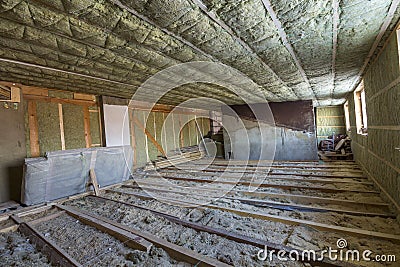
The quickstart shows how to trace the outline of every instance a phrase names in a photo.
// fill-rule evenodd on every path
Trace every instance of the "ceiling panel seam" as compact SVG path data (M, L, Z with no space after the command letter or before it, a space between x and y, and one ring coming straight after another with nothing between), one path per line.
M220 60L209 54L205 52L191 43L185 39L162 27L147 17L138 13L137 11L125 5L118 0L111 0L113 3L122 9L126 10L133 15L141 19L155 27L156 27L161 30L168 35L184 43L199 52L211 59L215 62L220 62ZM268 92L279 99L284 100L279 96L272 92L268 90ZM275 74L276 78L278 78L278 80L284 84L282 80L269 68L270 71Z
M112 51L106 48L93 44L84 42L84 41L74 39L66 35L51 31L49 31L46 29L38 28L37 26L27 25L22 24L18 21L13 20L8 18L6 18L7 20L12 21L24 27L31 27L40 31L48 32L55 35L55 36L59 36L63 38L67 38L69 40L73 42L77 42L90 47L96 47L100 49L109 51L118 56L125 59L131 60L134 62L138 62L146 66L146 68L150 68L149 69L153 68L158 71L162 70L163 69L157 66L155 69L154 67L150 67L148 64L136 59L130 57L122 56L118 54L116 54ZM147 50L152 51L160 55L161 56L170 60L177 64L181 63L182 61L177 60L165 55L159 53L151 48L146 48ZM222 95L222 93L216 93L220 91L214 88L216 94L221 97L223 98L227 97ZM76 56L75 55L68 53L72 56ZM114 35L116 34L110 33Z
M332 64L332 83L331 98L332 100L334 96L335 85L336 73L336 60L338 44L338 29L340 21L339 9L340 1L341 0L332 0L333 16L332 21L333 27L333 43ZM333 102L331 99L331 105Z
M192 0L206 15L221 27L232 36L232 38L236 41L247 50L250 54L254 56L261 62L264 67L274 74L274 75L279 81L281 83L291 90L296 97L299 98L295 91L284 82L271 68L263 59L261 59L259 55L255 52L253 50L249 45L238 36L235 33L228 25L221 20L217 18L217 17L213 12L209 11L206 5L200 0Z
M361 81L364 74L367 68L372 57L377 49L380 42L391 23L397 9L400 3L400 0L393 0L385 20L382 24L380 31L375 40L363 65L356 77L354 82L351 87L351 91L350 92L346 94L346 99L349 94L355 90Z
M203 51L199 48L197 47L187 40L162 27L150 19L143 15L142 15L135 10L125 5L118 0L111 0L114 4L123 10L125 10L144 21L155 27L159 29L168 35L174 38L187 45L204 56L212 60L213 61L217 62L218 60L211 55Z
M289 42L287 36L287 35L281 23L278 18L276 13L273 9L270 1L268 0L262 0L262 2L264 6L271 18L274 23L280 37L284 45L288 51L291 55L301 75L308 86L312 91L316 102L318 103L317 96L309 81L307 76L299 60L296 55L292 46Z

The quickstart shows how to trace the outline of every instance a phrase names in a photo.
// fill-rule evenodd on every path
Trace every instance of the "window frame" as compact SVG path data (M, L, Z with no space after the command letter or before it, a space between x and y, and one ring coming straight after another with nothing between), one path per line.
M363 79L357 88L354 92L355 111L356 121L357 133L361 135L367 135L368 123L367 119L366 102L366 97L364 87L364 81Z
M347 132L351 132L350 114L349 106L349 102L347 100L344 104L344 108L345 122L346 130Z

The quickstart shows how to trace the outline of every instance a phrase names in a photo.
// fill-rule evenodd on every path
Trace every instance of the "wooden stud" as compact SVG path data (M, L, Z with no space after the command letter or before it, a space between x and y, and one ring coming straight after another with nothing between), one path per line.
M86 148L90 148L92 145L91 135L90 126L90 115L89 111L88 106L83 106L84 124L84 130L85 138Z
M36 102L34 101L28 101L28 113L29 129L30 147L31 153L31 157L39 157L40 155L39 140L38 126L36 106Z
M64 150L66 149L65 142L64 122L63 117L63 111L62 104L60 103L58 103L59 122L60 131L61 147L62 145L61 149Z
M133 116L133 121L145 134L156 147L160 153L164 156L166 156L166 154L162 147L150 133L141 123L136 117L137 116Z
M131 143L131 144L133 151L133 168L136 168L137 164L137 148L136 141L135 128L135 124L133 120L134 112L134 110L132 109L128 109L130 124Z
M184 138L182 124L182 117L180 113L179 115L179 132L180 142L180 146L181 148L184 147Z

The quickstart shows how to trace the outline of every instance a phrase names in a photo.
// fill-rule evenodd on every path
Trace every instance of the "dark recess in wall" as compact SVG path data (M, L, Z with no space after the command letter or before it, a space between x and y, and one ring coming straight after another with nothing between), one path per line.
M276 126L287 128L298 131L315 132L314 118L314 114L311 113L313 105L311 99L306 101L300 101L276 103L268 103L272 113ZM259 120L267 123L271 123L273 122L269 116L264 103L260 104L242 105L234 105L230 106L238 115L240 117L245 119L254 121ZM233 113L225 107L222 112L228 115ZM260 118L256 119L253 110Z

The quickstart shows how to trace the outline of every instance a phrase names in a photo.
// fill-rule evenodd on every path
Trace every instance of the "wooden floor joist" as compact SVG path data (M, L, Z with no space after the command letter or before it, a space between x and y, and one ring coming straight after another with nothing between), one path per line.
M192 168L191 167L198 169L204 167L202 166L206 166L209 168L225 168L233 170L264 171L268 170L272 172L281 170L284 168L285 171L303 171L326 172L340 172L359 173L363 173L362 169L357 168L341 167L331 167L331 168L315 166L272 166L274 165L268 166L246 166L228 165L206 164L200 164L195 162L191 162L191 164L184 164L176 166L181 167L187 168L186 167Z
M313 177L334 178L349 178L366 179L366 177L362 175L342 175L316 174L311 172L307 173L287 172L272 172L274 173L248 171L244 170L240 171L227 168L225 169L216 169L210 168L208 169L192 168L193 171L203 172L210 173L231 173L250 174L254 174L265 175L269 174L278 175L286 175L284 176L291 175L300 176ZM167 167L164 169L176 171L178 169L175 167Z
M311 179L298 177L288 177L276 176L273 174L269 174L267 175L263 174L258 177L261 177L265 180L281 180L288 181L305 182L314 183L333 184L337 183L350 184L355 184L373 186L374 184L368 181L359 181L358 179L350 178L324 178L326 179L320 178L315 178ZM218 177L222 175L220 173L214 174L205 173L194 170L160 170L159 174L160 173L165 174L163 173L171 174L169 173L181 174L185 174L197 176L216 176ZM238 179L241 176L230 176L224 174L224 178ZM243 175L242 179L253 178L250 176Z
M12 218L19 226L19 231L27 237L36 247L40 251L47 256L49 260L54 266L72 267L83 266L74 259L69 255L60 247L52 241L43 235L33 226L26 222L22 219L16 215L13 215Z
M354 206L358 208L366 207L370 206L371 207L388 210L389 204L385 203L373 202L355 201L335 198L330 198L318 197L306 195L284 194L267 192L261 191L255 191L255 192L243 190L229 190L228 195L236 196L238 194L242 194L248 196L263 198L268 198L266 197L274 198L278 198L285 199L306 204L316 203L317 204L330 204L353 207ZM146 185L152 186L157 185L166 187L170 187L170 184L151 183L144 180L140 180L139 186ZM200 188L196 187L196 191L201 191L206 193L215 192L221 192L221 189L217 188ZM193 190L193 188L181 186L178 187L189 190Z
M333 262L325 256L321 261L314 261L309 257L301 250L295 249L291 247L247 236L239 234L233 231L228 231L224 229L210 227L205 225L181 219L172 215L129 203L104 197L96 197L96 198L117 203L138 209L148 211L155 215L166 219L174 223L187 227L191 228L198 231L207 232L211 234L215 234L224 238L237 242L247 244L261 248L265 248L266 245L270 249L275 250L275 254L280 250L290 253L292 251L297 251L301 255L306 255L305 262L308 262L314 265L315 264L319 266L357 266L352 264L344 262L337 261Z
M271 221L278 222L290 225L295 225L300 226L302 225L311 227L318 230L338 233L345 234L362 237L376 238L393 241L393 242L400 243L400 235L396 235L385 233L365 230L353 228L344 227L335 225L331 225L307 220L292 218L281 216L268 214L260 212L244 210L234 208L230 208L211 204L207 204L191 201L185 201L160 197L156 199L173 203L179 203L184 206L198 206L198 208L206 208L228 212L236 214L245 217L251 217L253 218ZM145 194L137 193L130 193L130 195L133 195L140 199L149 200L155 200L150 196Z
M198 266L219 266L226 267L231 266L224 263L214 259L204 256L189 249L179 246L157 237L149 233L137 230L100 216L88 213L84 211L79 211L80 216L84 216L105 224L114 226L114 227L118 228L118 231L124 231L140 237L147 240L155 246L159 247L163 249L173 258L180 261L184 261L192 264Z
M274 201L251 199L246 198L230 197L228 196L222 197L218 195L215 195L216 198L221 199L227 199L235 201L239 201L243 203L261 207L265 207L283 210L296 210L306 212L333 212L351 215L361 216L384 217L396 218L396 215L388 212L374 212L354 210L348 210L341 208L319 207L289 203L283 203ZM202 194L191 192L184 192L175 190L156 188L154 186L144 187L139 187L124 185L123 187L135 189L142 189L146 191L155 191L174 194L198 196L204 198L204 194ZM113 192L120 193L120 191L114 190L108 190L109 192ZM208 200L213 195L207 195Z
M52 220L66 213L64 212L66 211L60 211L53 213L49 215L42 217L28 222L33 226L50 220Z
M148 253L152 247L152 243L138 236L131 233L118 228L110 224L96 219L89 215L87 215L76 209L59 204L54 205L59 209L66 212L69 215L81 221L86 224L94 227L101 231L113 236L131 248L140 250L144 251Z
M309 186L289 185L283 184L261 183L261 184L242 181L234 181L218 180L191 178L187 178L171 176L165 176L161 176L166 179L181 181L192 182L208 183L225 184L237 185L248 186L256 186L264 188L278 188L286 190L291 190L295 189L308 190L326 192L334 193L347 192L355 193L374 194L380 194L380 191L368 190L351 189L339 188L313 187ZM153 176L149 175L151 177L160 177L157 175Z

